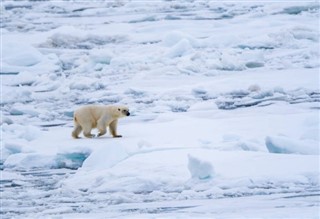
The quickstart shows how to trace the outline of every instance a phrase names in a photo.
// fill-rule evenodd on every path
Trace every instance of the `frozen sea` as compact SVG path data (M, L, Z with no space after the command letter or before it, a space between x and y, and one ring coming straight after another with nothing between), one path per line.
M61 1L10 0L1 2L1 155L0 164L1 218L320 218L320 165L319 161L320 119L319 1L261 1L159 0ZM130 108L131 116L119 120L118 131L122 138L112 138L108 132L104 137L75 139L71 137L74 110L87 104L108 105L123 104Z

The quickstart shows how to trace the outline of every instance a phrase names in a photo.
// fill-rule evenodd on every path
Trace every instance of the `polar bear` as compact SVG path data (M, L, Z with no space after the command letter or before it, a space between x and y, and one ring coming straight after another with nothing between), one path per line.
M72 133L72 137L78 139L79 135L82 130L85 137L90 138L96 137L92 133L91 135L91 130L96 127L99 131L97 137L104 135L107 132L105 128L109 127L110 132L113 137L123 137L117 134L117 123L119 118L125 117L130 115L128 107L124 106L114 106L108 105L110 106L98 105L87 105L89 106L84 106L78 109L74 113L74 129Z

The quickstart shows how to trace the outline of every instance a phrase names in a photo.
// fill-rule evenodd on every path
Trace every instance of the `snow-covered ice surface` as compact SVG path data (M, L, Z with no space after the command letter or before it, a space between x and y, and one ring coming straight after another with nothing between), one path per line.
M238 1L139 1L135 0L89 1L53 1L1 1L1 177L0 181L1 201L1 218L256 218L319 218L320 202L319 171L319 111L320 107L319 66L319 1ZM129 105L132 116L119 120L119 132L124 137L115 139L107 135L100 138L75 140L71 138L73 110L84 104L113 104L117 103Z

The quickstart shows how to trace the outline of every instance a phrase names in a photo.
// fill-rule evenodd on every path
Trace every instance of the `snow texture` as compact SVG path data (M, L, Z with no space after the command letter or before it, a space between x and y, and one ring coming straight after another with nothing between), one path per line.
M0 168L1 218L319 218L319 158L320 142L319 113L320 106L319 67L319 1L238 1L183 1L179 0L139 1L134 0L86 1L44 1L10 0L1 2L1 67L0 71L1 83L1 147ZM129 106L131 116L120 120L118 130L123 138L111 138L110 134L94 139L71 139L74 109L87 104L123 104Z
M212 164L208 163L210 162L202 161L189 155L188 156L188 168L191 174L192 179L193 178L202 180L203 179L207 179L212 178L214 174L214 170Z

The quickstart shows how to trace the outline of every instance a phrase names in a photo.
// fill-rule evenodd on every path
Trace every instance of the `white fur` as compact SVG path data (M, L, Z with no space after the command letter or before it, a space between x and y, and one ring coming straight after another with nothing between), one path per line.
M74 113L74 129L71 135L75 138L79 138L79 135L83 129L84 136L90 138L95 137L91 133L92 128L98 128L99 132L98 136L103 136L106 132L106 128L109 127L110 132L113 137L123 137L117 134L117 125L118 119L129 115L129 109L125 106L109 106L91 105L87 105L89 106L84 106L78 109Z

